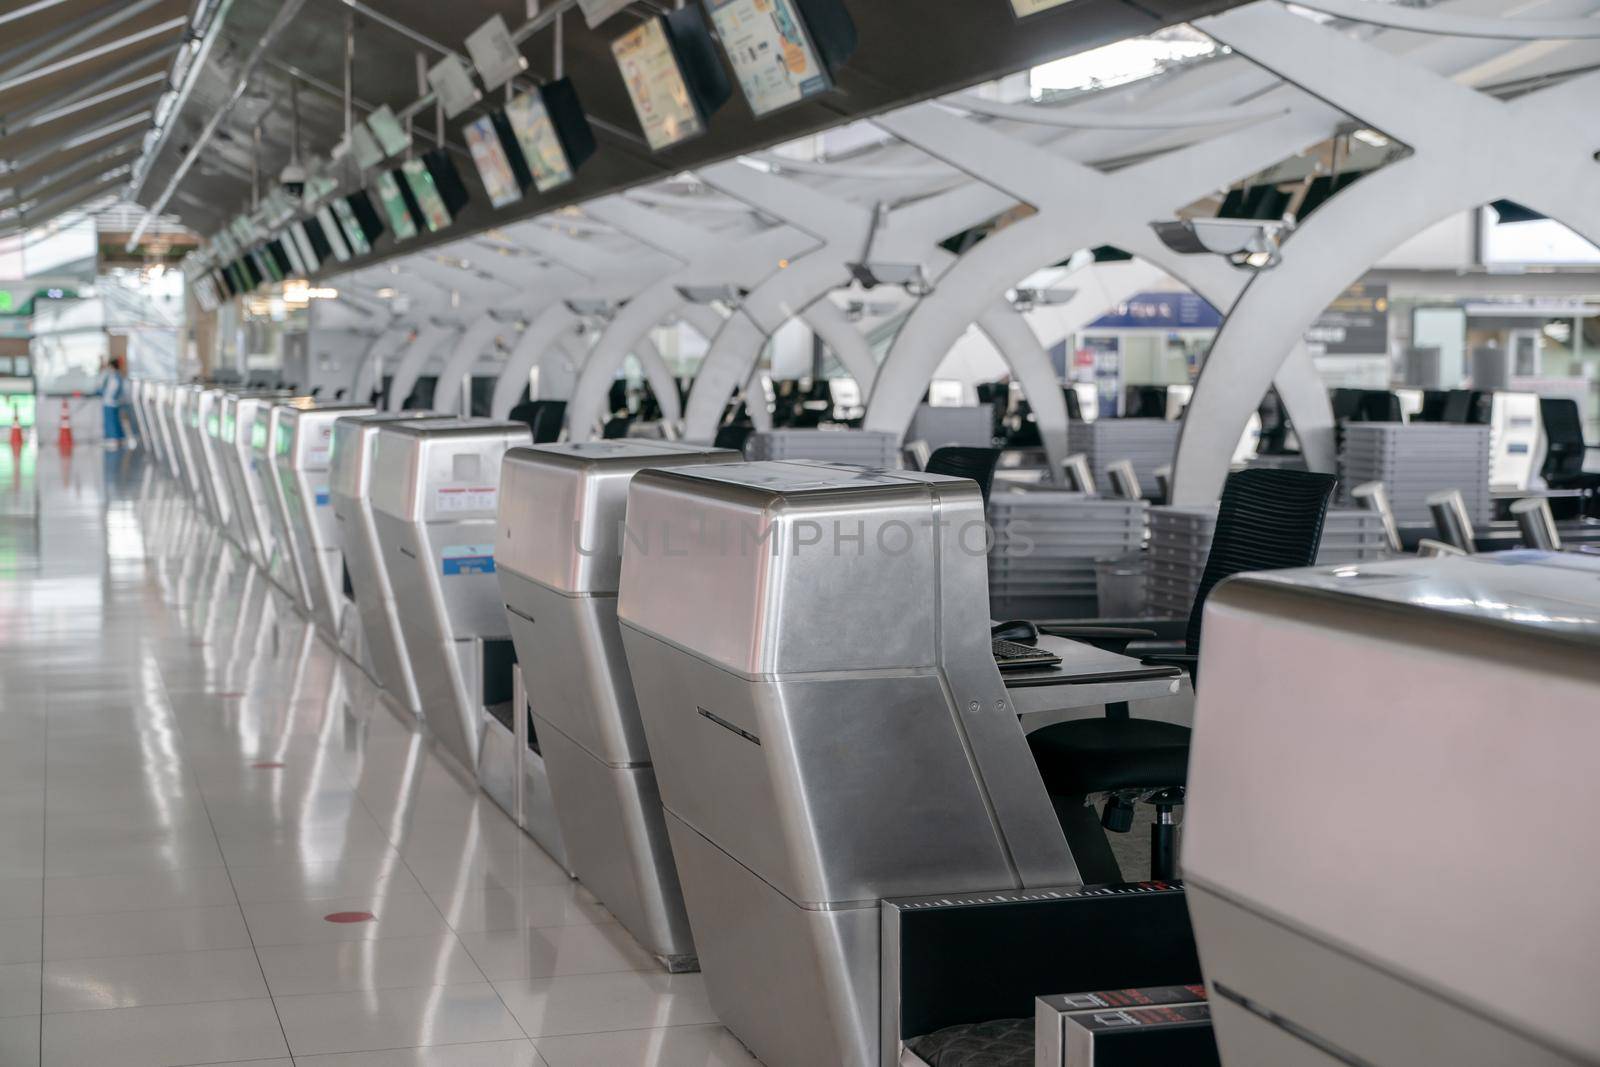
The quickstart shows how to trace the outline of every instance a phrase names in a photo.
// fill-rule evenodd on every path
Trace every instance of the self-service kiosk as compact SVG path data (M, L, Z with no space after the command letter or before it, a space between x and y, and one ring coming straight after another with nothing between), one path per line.
M263 573L270 569L273 546L272 523L260 482L251 475L252 441L260 408L289 397L287 393L271 392L231 392L224 395L222 413L222 464L249 553Z
M293 551L299 562L299 570L309 584L311 615L328 640L339 645L344 618L344 567L332 504L330 481L335 422L339 417L371 414L375 410L368 404L311 402L283 405L279 417L275 470L280 486Z
M301 557L294 547L294 537L284 496L282 480L278 475L277 456L284 447L282 430L283 416L287 410L315 405L311 398L298 397L293 399L258 406L251 436L251 453L248 477L254 480L266 505L272 537L268 574L291 598L300 612L310 618L314 611L310 580L303 569Z
M333 451L329 484L338 539L376 679L397 703L416 715L423 712L410 658L406 650L393 588L383 563L371 501L372 465L379 430L386 424L438 417L422 411L342 416L335 421Z
M517 816L519 793L518 715L514 709L513 672L515 653L494 568L500 463L508 448L532 443L526 425L481 419L433 419L388 423L379 428L372 467L371 498L381 557L395 595L405 648L409 653L426 722L445 750L506 810ZM560 840L536 836L542 846L561 861Z
M1594 992L1599 987L1600 846L1588 820L1600 799L1593 757L1600 745L1600 560L1577 554L1519 551L1472 557L1438 557L1252 575L1222 583L1208 601L1190 761L1182 859L1194 928L1223 1063L1303 1067L1343 1064L1562 1065L1600 1062Z
M222 390L214 387L203 387L196 392L191 422L192 447L196 460L197 472L207 510L223 533L236 543L243 543L238 529L234 524L231 499L220 460L220 422Z
M496 569L521 669L531 694L530 755L540 756L536 770L547 775L572 872L596 895L642 945L675 971L695 967L694 949L650 757L617 622L617 596L629 483L639 470L740 461L739 452L662 441L610 440L519 448L508 452L502 467Z
M196 409L201 386L188 383L175 389L173 409L174 436L179 447L175 450L180 480L193 501L196 508L203 513L208 513L200 472L199 461L193 428L197 423Z
M762 462L640 471L630 485L618 604L623 639L696 947L712 1005L723 1022L769 1067L826 1063L857 1066L880 1063L880 898L1082 884L1023 734L1017 710L993 660L987 613L986 534L982 496L971 480L793 462Z

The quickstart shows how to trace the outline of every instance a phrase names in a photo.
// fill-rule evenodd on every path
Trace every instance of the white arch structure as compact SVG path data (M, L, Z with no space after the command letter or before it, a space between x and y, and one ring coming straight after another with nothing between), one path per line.
M1502 102L1373 45L1270 4L1259 4L1198 22L1203 31L1299 87L1406 143L1413 153L1372 172L1322 205L1284 245L1282 264L1257 276L1233 305L1216 338L1189 405L1174 465L1173 497L1176 503L1208 503L1217 498L1228 469L1228 440L1236 440L1261 394L1304 332L1349 283L1407 239L1439 221L1496 199L1508 198L1560 221L1600 245L1600 167L1593 155L1600 142L1600 74L1590 73Z
M1006 135L989 125L963 118L936 104L919 104L876 120L901 138L1036 207L1037 213L989 236L955 263L940 280L937 289L914 309L889 352L870 396L864 426L902 435L910 423L926 384L958 337L1017 281L1080 248L1110 242L1157 265L1221 309L1231 305L1244 281L1218 259L1181 257L1167 250L1148 228L1151 220L1171 216L1176 209L1332 133L1337 116L1323 106L1302 107L1109 174ZM1332 467L1331 411L1304 348L1290 370L1310 384L1288 382L1284 392L1298 408L1296 425L1307 427L1310 446L1325 445L1310 459L1324 467Z
M567 436L574 441L593 438L612 380L629 352L637 353L639 340L685 303L677 288L684 285L744 284L772 273L781 259L793 259L815 241L787 225L731 236L686 224L662 210L644 207L620 197L608 197L586 210L590 215L681 261L682 265L640 291L620 310L602 334L583 365L566 410ZM667 409L677 406L676 386L666 395L656 391L666 420L677 421Z

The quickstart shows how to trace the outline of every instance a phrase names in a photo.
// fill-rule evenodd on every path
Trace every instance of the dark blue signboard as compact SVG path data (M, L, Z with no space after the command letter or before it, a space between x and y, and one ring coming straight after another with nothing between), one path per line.
M1087 326L1086 329L1216 329L1223 319L1219 312L1203 299L1192 292L1143 292L1136 294Z

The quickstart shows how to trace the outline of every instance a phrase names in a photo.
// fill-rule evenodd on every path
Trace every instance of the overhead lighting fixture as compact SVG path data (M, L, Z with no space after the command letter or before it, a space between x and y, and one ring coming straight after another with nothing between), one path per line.
M1181 254L1215 254L1223 256L1236 268L1255 271L1271 269L1281 261L1280 244L1294 229L1289 219L1264 220L1211 218L1151 222L1151 226L1160 240L1172 250Z

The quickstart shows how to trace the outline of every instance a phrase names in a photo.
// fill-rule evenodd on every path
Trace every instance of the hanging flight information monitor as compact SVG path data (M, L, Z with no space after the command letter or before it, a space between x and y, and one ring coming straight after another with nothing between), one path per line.
M351 256L364 256L373 250L373 243L366 239L366 233L355 219L355 213L350 212L350 205L341 197L335 197L327 203L333 210L333 217L344 234L344 240L349 243Z
M379 200L383 207L391 230L397 240L405 240L415 237L418 231L417 226L407 206L399 182L392 171L383 171L378 174L375 182Z
M367 193L359 189L347 196L333 202L334 211L350 235L353 247L359 242L369 251L383 232L383 224Z
M464 127L463 132L473 161L492 206L498 209L519 200L530 179L525 165L520 176L514 167L512 154L507 147L515 148L514 134L510 136L510 123L501 112L478 119Z
M698 8L683 7L661 17L649 19L612 43L612 49L647 142L653 150L664 150L704 133L708 117L725 102L731 91Z
M383 153L391 157L401 154L410 144L410 137L389 105L385 104L377 109L368 116L366 123Z
M315 250L307 235L304 223L300 221L296 221L289 226L287 232L291 243L298 249L301 260L305 265L309 273L316 273L321 267L320 257L316 255Z
M325 240L334 258L342 262L351 258L351 252L343 233L328 206L324 205L317 210L316 219ZM311 232L308 224L308 234Z
M514 98L506 105L505 115L536 189L542 193L572 180L577 168L595 152L595 138L570 80L563 77Z
M832 85L819 49L815 46L796 0L706 0L715 29L733 68L737 80L753 113L758 117L827 91Z
M430 232L436 232L450 225L467 200L465 188L447 152L438 148L425 153L423 158L408 160L400 168L413 201L407 206L419 209L424 223Z

